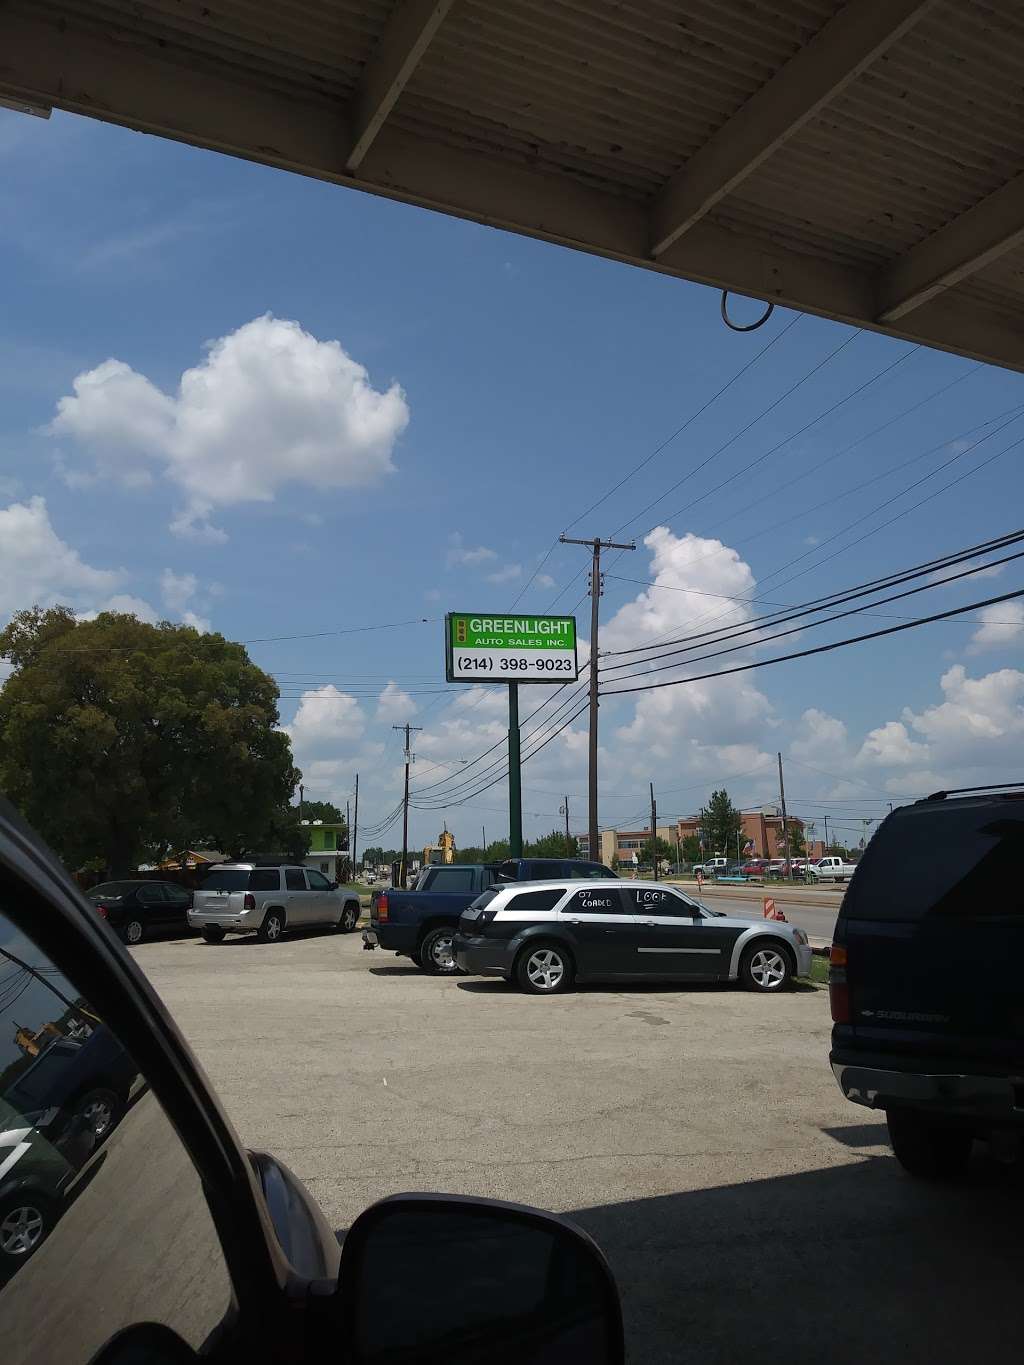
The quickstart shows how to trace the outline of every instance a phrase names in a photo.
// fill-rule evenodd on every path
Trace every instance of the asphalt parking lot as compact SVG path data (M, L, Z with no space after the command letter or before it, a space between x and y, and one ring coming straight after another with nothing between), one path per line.
M968 1187L949 1190L920 1185L903 1175L889 1153L880 1117L842 1101L827 1064L829 1018L826 992L806 985L775 999L724 987L591 987L553 999L524 997L496 980L428 978L392 955L364 953L358 936L318 935L263 945L246 938L211 947L191 938L144 944L133 952L162 995L212 1078L245 1144L274 1151L308 1183L340 1234L367 1203L401 1189L459 1191L527 1202L572 1214L604 1247L621 1286L631 1362L836 1362L840 1365L1018 1359L1019 1341L1013 1318L1024 1260L1020 1174L978 1158Z

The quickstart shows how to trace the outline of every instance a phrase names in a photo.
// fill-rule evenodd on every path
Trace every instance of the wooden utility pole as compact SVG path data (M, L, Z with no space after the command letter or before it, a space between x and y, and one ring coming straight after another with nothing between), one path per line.
M824 851L827 856L829 843L828 828L828 820L827 813L824 817Z
M618 543L599 539L573 539L562 534L559 538L561 543L588 546L592 549L592 565L589 590L591 601L591 627L589 671L590 687L589 710L588 835L589 856L591 860L599 860L598 795L598 658L599 602L603 589L600 567L601 549L635 550L635 543Z
M787 828L787 815L783 776L782 755L778 751L778 767L780 790L780 800L782 816L782 836L785 858L786 876L788 880L792 880L792 866L789 847Z
M404 751L405 765L404 778L402 855L400 869L400 882L402 889L406 887L408 871L408 823L410 772L410 766L412 759L410 740L411 731L419 731L423 727L412 727L408 722L403 725L393 725L393 730L404 731Z
M651 851L652 879L657 881L657 809L653 786L653 781L650 785Z
M303 817L304 797L304 786L300 782L299 787L299 815L300 823Z
M565 818L565 827L566 853L570 858L573 854L572 843L570 832L570 823L569 798L567 794L564 798L564 806L561 808Z
M359 782L359 774L355 773L355 781L353 823L350 841L350 856L352 867L352 875L354 880L356 873L356 853L358 822Z

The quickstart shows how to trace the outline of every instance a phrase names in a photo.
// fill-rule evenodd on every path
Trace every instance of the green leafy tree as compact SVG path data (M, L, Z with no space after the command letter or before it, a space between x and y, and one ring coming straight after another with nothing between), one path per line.
M318 820L328 824L345 823L344 814L335 804L325 801L304 800L302 804L301 817L311 821Z
M792 858L805 857L807 852L804 832L799 825L787 823L788 856Z
M571 836L568 850L564 831L553 830L550 834L542 836L536 840L524 842L524 856L536 858L561 858L578 856L578 846L575 838Z
M701 859L700 841L696 835L686 835L681 841L681 850L682 858L685 862L693 864L698 863Z
M676 858L676 851L674 846L664 839L660 837L655 837L655 856L659 862L674 862ZM650 856L649 847L645 850L646 860L649 861Z
M705 854L709 856L722 855L733 859L736 855L736 835L742 831L742 817L740 811L734 807L726 791L722 789L713 792L707 805L700 813L701 825L704 833Z
M232 856L275 847L298 832L298 811L289 804L299 775L293 764L288 737L278 727L278 690L272 678L253 664L242 646L185 626L144 624L132 615L108 612L91 621L78 621L68 607L20 611L0 634L0 656L7 656L14 669L0 694L0 787L72 867L99 856L114 876L129 871L144 857L153 858L185 846L213 846Z

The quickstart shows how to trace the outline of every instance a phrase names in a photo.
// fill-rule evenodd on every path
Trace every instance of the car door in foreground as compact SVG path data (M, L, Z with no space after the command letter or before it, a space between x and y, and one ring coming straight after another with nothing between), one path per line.
M621 885L596 884L575 891L557 913L560 923L569 929L572 940L577 946L576 968L579 976L609 977L638 974L642 969L638 949L640 945L640 930L639 921L623 898Z
M720 918L709 914L688 898L670 888L635 883L623 885L622 897L638 921L637 970L645 974L663 977L697 977L717 979L728 975L732 949L742 929L721 924Z

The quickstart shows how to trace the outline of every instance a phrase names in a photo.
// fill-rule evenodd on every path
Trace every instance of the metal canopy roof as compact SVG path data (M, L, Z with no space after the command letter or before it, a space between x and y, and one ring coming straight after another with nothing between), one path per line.
M66 109L428 207L1018 369L1024 369L1024 0L594 0L7 0L0 10L0 97L7 103Z

